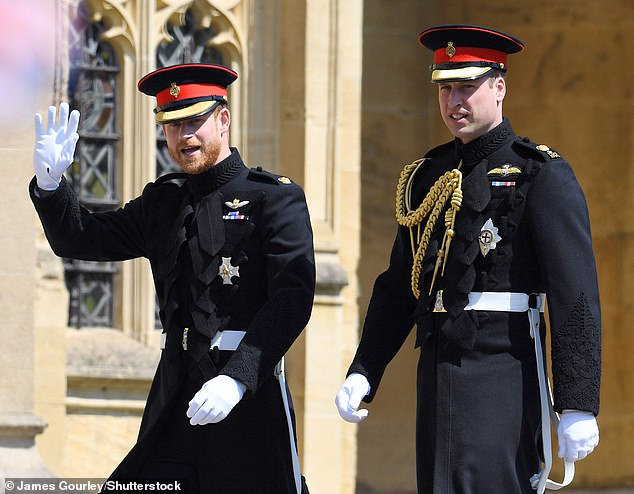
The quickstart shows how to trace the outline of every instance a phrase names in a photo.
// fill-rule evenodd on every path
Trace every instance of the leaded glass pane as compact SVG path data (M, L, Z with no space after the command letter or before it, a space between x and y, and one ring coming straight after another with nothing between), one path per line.
M80 136L73 165L69 170L67 176L83 206L94 211L110 210L120 205L118 190L117 166L119 134L117 130L116 89L119 68L113 47L100 38L107 27L101 22L90 22L85 2L80 2L77 7L76 14L72 20L69 37L70 67L68 94L71 107L80 110L81 116L78 132ZM96 263L65 259L66 282L70 293L69 325L76 327L113 326L114 275L118 272L118 263L104 262Z
M157 169L156 171L157 177L172 172L180 171L171 158L168 149L162 126L157 125L156 138L157 142L156 153L156 163Z
M113 313L113 289L112 276L116 272L114 263L96 263L66 259L64 263L66 284L70 294L69 327L112 327Z
M199 25L192 10L190 9L185 12L183 25L168 24L167 30L172 39L161 44L157 51L157 68L168 66L181 63L200 63L223 64L223 58L221 54L215 47L210 45L210 41L218 34L211 27L207 28L198 27Z

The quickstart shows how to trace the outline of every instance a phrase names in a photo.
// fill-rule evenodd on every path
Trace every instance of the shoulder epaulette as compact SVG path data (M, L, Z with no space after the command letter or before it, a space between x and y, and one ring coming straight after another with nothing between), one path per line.
M154 183L157 184L166 182L172 180L183 180L187 179L188 175L186 173L182 172L175 172L171 173L168 173L157 178Z
M548 146L544 144L538 144L525 137L523 138L517 138L513 144L513 146L520 149L529 154L530 157L539 159L541 161L545 162L557 159L563 159L559 153Z
M256 180L263 181L280 185L285 185L293 183L288 177L275 174L265 170L259 166L258 167L249 169L249 177Z

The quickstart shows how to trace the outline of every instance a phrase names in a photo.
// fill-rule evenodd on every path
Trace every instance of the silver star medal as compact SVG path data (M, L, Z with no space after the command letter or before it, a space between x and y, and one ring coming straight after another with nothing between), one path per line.
M231 258L227 257L222 257L222 264L220 265L218 274L222 279L224 284L233 284L231 280L232 277L239 277L239 266L233 266L231 263Z
M490 250L495 249L498 242L499 242L503 239L498 235L498 228L494 226L491 217L485 223L482 228L478 238L480 249L483 256L486 256Z

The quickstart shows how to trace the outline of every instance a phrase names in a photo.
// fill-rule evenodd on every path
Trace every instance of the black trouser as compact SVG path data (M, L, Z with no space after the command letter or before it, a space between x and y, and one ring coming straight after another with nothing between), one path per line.
M192 494L200 492L199 485L198 456L202 453L197 436L197 430L189 424L189 420L186 415L189 400L193 397L193 393L189 390L189 386L184 386L176 400L167 421L139 474L140 478L157 479L176 479L186 481L188 488L188 492Z
M279 383L272 374L255 393L242 400L222 422L200 426L191 426L186 415L189 402L206 380L216 375L214 356L206 353L199 359L195 359L194 347L190 345L188 351L177 354L178 363L169 364L182 371L182 378L174 379L175 394L166 398L160 415L150 427L142 432L140 440L112 475L112 479L147 478L172 478L175 473L190 478L196 492L208 494L287 494L295 493L287 419L280 394ZM156 398L162 391L159 385L151 391ZM168 367L158 378L169 379ZM224 352L220 352L219 363L223 362ZM160 366L166 363L162 360Z

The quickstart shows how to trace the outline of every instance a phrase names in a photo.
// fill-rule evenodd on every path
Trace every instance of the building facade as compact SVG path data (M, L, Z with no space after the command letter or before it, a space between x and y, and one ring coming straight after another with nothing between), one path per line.
M627 116L634 103L628 77L633 68L621 58L634 49L634 4L615 0L602 4L588 0L572 3L535 0L500 7L497 2L410 0L136 0L9 0L0 4L0 79L8 101L6 112L0 116L3 196L5 241L0 248L0 336L4 344L0 366L0 476L105 477L133 444L157 358L160 331L151 276L145 260L98 264L59 259L52 254L29 202L26 186L32 175L32 114L64 100L81 111L80 142L69 177L84 204L93 209L115 208L139 194L145 184L172 169L163 138L152 117L153 101L136 90L137 79L155 68L181 62L218 62L234 68L241 76L231 88L232 141L248 164L290 176L305 188L314 227L318 282L312 320L288 356L287 367L297 413L301 463L312 493L415 493L414 424L416 351L409 340L388 369L367 421L356 427L344 422L338 416L333 402L355 348L374 278L386 265L394 230L394 187L402 166L449 138L438 115L435 89L429 82L430 55L416 42L419 32L436 23L482 23L514 34L526 42L526 52L512 58L505 109L517 132L554 147L572 163L589 202L602 294L604 329L603 401L599 423L603 437L596 453L579 464L575 486L634 486L634 473L626 460L634 456L628 437L634 430L634 366L626 356L634 344L628 323L632 314L634 246L631 193L634 127Z

